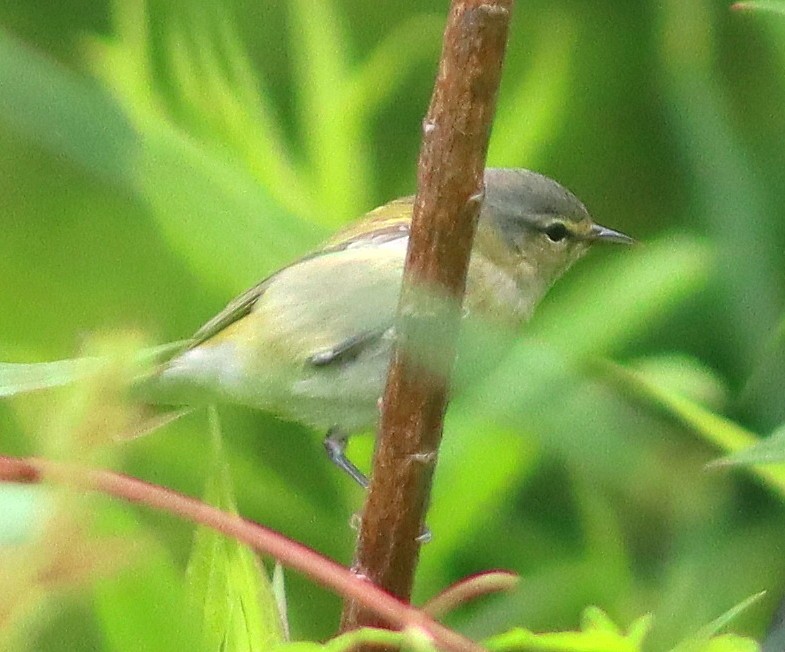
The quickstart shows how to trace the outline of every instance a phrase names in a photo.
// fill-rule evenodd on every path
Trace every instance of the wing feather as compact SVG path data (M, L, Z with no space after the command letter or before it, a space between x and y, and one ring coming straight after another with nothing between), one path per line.
M372 211L362 218L337 234L320 249L273 274L232 300L223 310L197 330L189 342L187 348L194 348L209 340L232 324L251 313L257 303L271 285L283 274L293 267L314 259L352 249L380 246L402 238L408 238L414 197L406 197L388 203Z

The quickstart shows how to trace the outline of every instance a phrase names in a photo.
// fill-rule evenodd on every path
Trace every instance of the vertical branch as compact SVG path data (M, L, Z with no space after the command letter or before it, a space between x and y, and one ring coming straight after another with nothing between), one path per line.
M423 130L423 140L418 165L418 187L396 327L397 341L384 394L379 439L353 570L401 599L409 600L420 546L418 538L422 530L441 434L470 254L483 194L483 177L489 137L495 107L513 0L453 0L445 31L439 71ZM381 624L372 614L363 611L357 603L349 602L344 609L342 629ZM425 355L423 344L431 345Z

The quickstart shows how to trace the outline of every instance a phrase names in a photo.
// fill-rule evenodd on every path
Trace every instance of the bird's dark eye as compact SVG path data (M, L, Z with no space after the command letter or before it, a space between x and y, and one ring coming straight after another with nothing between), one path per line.
M568 236L569 232L567 228L564 224L557 222L547 227L544 231L547 236L550 240L554 242L558 242L562 240Z

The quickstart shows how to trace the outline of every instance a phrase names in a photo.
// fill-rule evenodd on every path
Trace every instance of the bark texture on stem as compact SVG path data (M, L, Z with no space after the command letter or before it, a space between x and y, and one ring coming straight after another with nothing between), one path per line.
M409 600L420 546L419 540L440 440L470 253L483 193L483 176L491 125L494 114L513 0L453 0L445 30L442 54L432 100L423 125L423 140L418 165L418 187L397 322L397 340L382 405L381 423L371 482L364 512L354 564L355 572L402 599ZM350 601L345 608L341 624L344 630L366 625L383 625L377 617ZM426 354L422 343L431 343L432 347Z

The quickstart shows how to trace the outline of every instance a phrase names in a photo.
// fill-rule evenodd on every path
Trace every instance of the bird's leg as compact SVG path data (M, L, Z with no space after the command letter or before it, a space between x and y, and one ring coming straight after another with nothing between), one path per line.
M328 430L323 443L328 456L332 463L347 474L364 489L368 488L369 482L368 478L346 457L345 453L348 437L346 433L334 426Z
M331 462L345 473L364 489L368 489L368 477L361 471L354 464L346 455L346 443L349 438L347 434L339 428L333 427L328 430L324 440L324 447ZM431 539L431 529L424 523L417 539L417 543L428 543Z
M348 437L345 432L336 427L329 429L325 437L323 444L329 458L333 464L346 473L358 484L363 488L367 490L369 483L367 476L360 471L346 456L345 453ZM422 544L430 542L432 538L431 532L427 525L423 525L420 533L417 538L417 541Z

